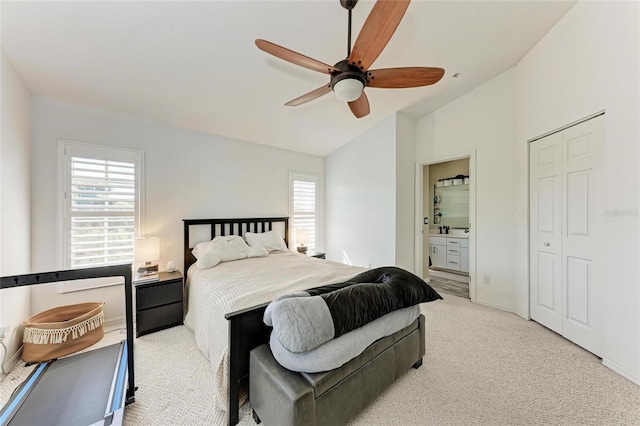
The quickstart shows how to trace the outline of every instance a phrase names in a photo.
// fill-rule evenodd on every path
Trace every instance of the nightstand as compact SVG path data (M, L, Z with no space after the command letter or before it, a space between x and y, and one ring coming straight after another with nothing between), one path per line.
M136 332L137 337L164 329L183 324L183 278L181 272L176 270L175 272L160 272L158 281L134 284L135 288Z
M306 254L308 256L317 258L321 259L325 259L326 257L326 253L322 252L312 251L307 251Z

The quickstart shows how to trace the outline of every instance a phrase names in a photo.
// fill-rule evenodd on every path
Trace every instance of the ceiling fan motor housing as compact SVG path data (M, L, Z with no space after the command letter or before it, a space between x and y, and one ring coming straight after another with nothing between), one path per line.
M361 96L363 90L367 83L366 74L359 68L353 65L350 65L346 59L334 65L341 71L331 73L331 79L330 86L339 100L347 102L355 101L357 99Z
M331 81L330 85L333 90L335 84L342 80L347 79L354 79L360 81L363 85L363 87L366 87L367 83L366 73L362 71L359 67L349 64L347 60L343 60L335 64L335 68L341 69L340 71L331 73Z

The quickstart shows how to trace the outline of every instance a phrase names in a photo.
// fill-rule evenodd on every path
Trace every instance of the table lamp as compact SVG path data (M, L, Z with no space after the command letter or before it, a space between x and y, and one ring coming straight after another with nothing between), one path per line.
M297 251L301 253L306 253L307 249L306 243L307 244L308 244L309 238L309 233L308 229L297 229L296 232L296 242L300 244L297 248Z
M146 237L135 239L134 244L134 261L137 267L136 272L137 275L143 275L154 274L158 272L158 264L154 262L160 259L159 237Z

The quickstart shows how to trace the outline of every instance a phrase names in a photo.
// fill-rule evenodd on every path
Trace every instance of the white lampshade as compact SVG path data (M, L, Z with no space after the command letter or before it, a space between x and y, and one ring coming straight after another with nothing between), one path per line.
M364 85L360 80L352 78L346 78L341 80L334 84L333 90L337 99L344 102L350 102L356 100L361 96Z
M302 229L296 229L296 242L303 245L308 243L309 239L309 231L308 229L304 229L300 228Z
M147 237L145 238L137 238L134 242L134 262L139 263L147 263L155 261L160 258L160 254L159 237Z

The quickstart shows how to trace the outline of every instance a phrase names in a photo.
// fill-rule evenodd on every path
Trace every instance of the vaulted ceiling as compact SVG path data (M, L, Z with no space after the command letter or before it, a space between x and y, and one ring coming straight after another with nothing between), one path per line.
M328 76L274 58L255 47L254 39L263 38L331 65L347 57L347 12L337 1L261 1L157 2L153 1L1 2L1 44L32 95L127 113L194 130L325 156L398 110L417 119L515 65L540 40L575 3L567 1L413 1L390 42L374 64L373 68L429 66L446 68L445 76L437 85L408 89L366 89L372 112L361 120L353 117L347 106L330 94L298 107L287 107L283 104L328 82ZM360 0L353 12L353 42L375 2Z

